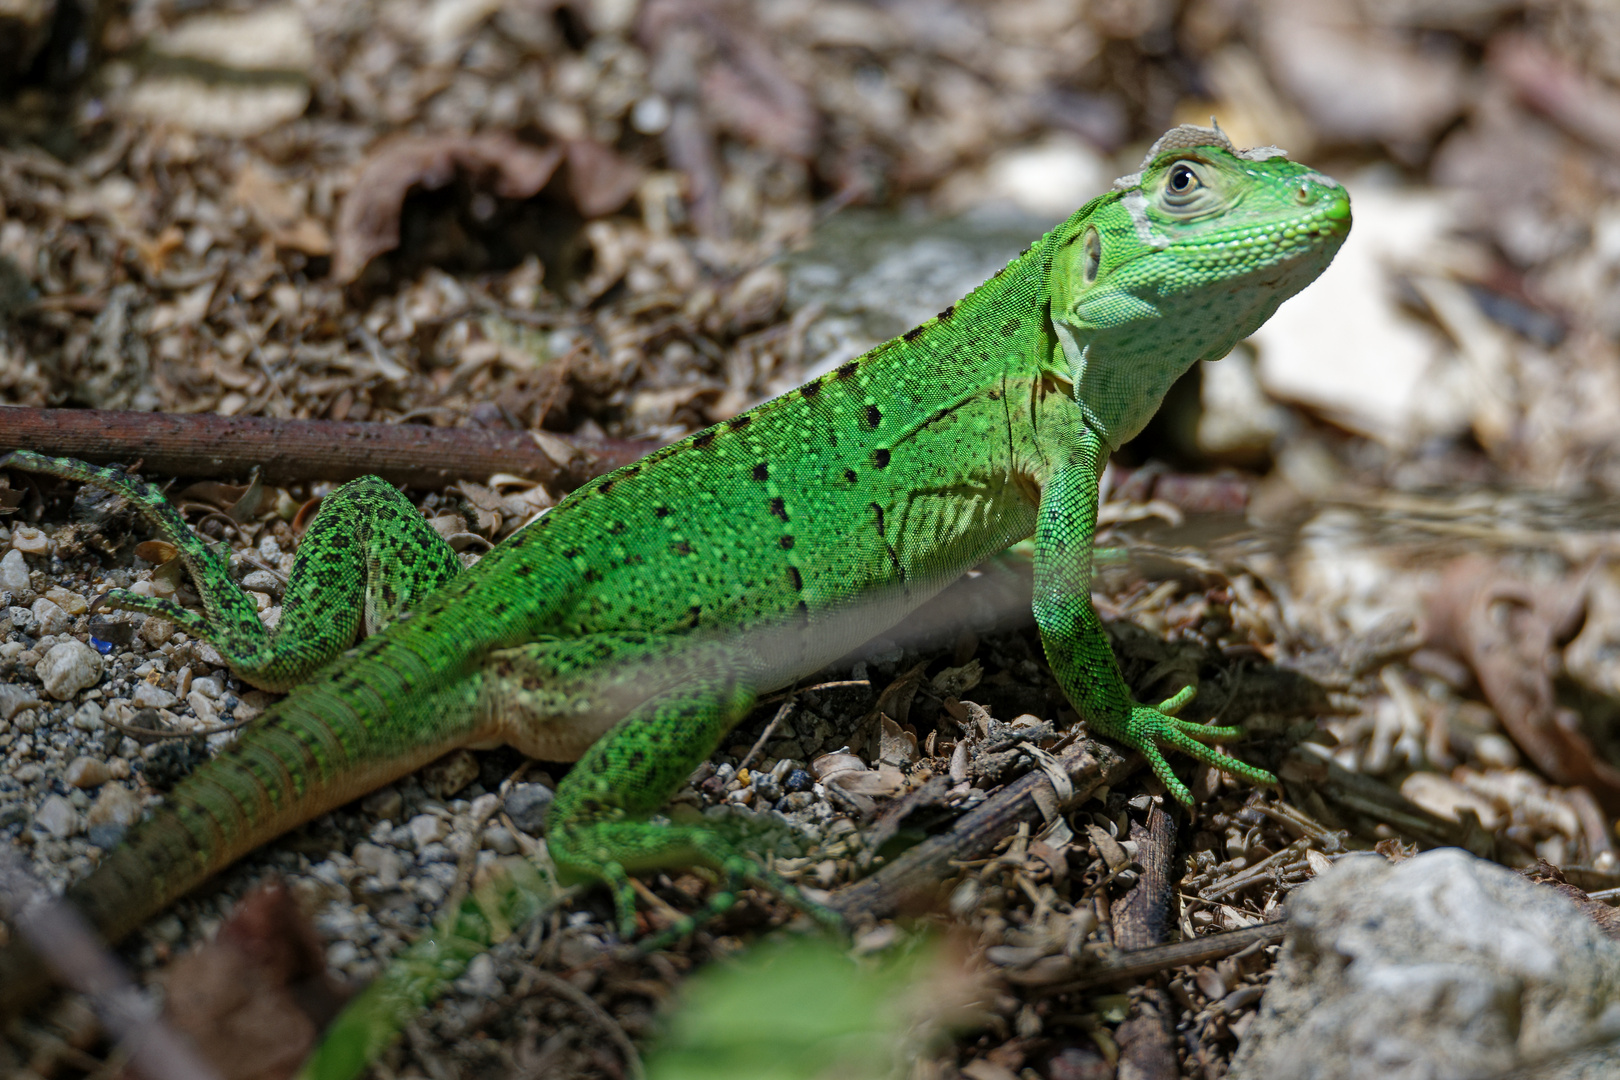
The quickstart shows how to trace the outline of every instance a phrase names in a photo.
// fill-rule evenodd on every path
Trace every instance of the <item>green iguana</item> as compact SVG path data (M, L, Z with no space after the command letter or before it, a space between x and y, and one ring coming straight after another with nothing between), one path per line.
M373 477L354 481L327 498L299 548L277 630L269 633L219 557L194 536L155 488L114 470L16 451L0 466L72 478L124 494L180 552L204 605L201 613L128 593L110 593L105 606L158 615L215 647L241 680L290 694L182 785L68 896L113 941L256 846L461 747L505 743L542 760L578 760L558 788L548 822L548 851L563 879L605 882L626 936L635 930L632 872L697 862L792 892L706 826L648 822L762 694L817 670L899 619L978 562L1034 534L1034 616L1060 687L1092 731L1139 750L1178 801L1192 800L1161 752L1169 747L1259 784L1275 777L1204 745L1240 736L1238 727L1208 727L1175 718L1190 689L1155 707L1133 702L1089 597L1099 478L1109 453L1141 430L1174 380L1198 360L1219 358L1326 268L1352 225L1345 188L1269 148L1239 152L1218 128L1180 126L1157 140L1138 173L1120 179L955 306L820 378L585 485L460 574L457 558L397 491ZM32 960L15 942L0 954L0 1001L21 995Z

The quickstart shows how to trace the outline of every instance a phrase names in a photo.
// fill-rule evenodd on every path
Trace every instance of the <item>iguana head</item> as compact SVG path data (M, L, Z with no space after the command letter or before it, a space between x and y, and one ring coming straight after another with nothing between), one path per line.
M1089 204L1047 238L1051 252L1051 315L1083 413L1109 445L1116 447L1142 430L1172 382L1198 359L1218 359L1325 269L1351 229L1349 195L1340 183L1291 160L1274 147L1238 151L1219 128L1182 125L1161 136L1148 153L1139 172L1116 181L1114 190Z

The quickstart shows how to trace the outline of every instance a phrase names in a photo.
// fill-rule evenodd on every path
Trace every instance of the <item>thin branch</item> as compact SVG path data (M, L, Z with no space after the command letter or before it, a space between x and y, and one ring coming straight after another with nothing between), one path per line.
M150 473L203 478L243 477L257 464L267 484L314 480L345 481L370 473L393 483L432 488L465 478L483 479L497 472L512 473L560 490L571 490L593 477L634 460L657 448L653 442L620 440L587 441L556 434L383 423L123 411L0 407L0 453L16 448L99 463L141 461Z

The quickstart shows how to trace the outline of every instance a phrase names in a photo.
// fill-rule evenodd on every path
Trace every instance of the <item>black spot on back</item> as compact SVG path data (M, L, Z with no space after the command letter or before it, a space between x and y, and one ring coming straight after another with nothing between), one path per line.
M752 415L744 414L727 421L728 427L733 430L739 430L750 424L753 420Z
M690 543L686 541L680 541L673 544L673 549L677 554L684 555L692 555L693 549Z
M909 343L914 341L923 334L923 327L919 325L908 330L902 335L903 340Z
M692 446L699 449L705 448L711 444L717 434L712 430L708 430L695 437L692 442Z
M785 550L794 548L795 543L795 538L791 535L782 535L779 540L779 545Z
M801 387L801 394L807 400L814 399L820 392L822 388L819 379L805 384Z
M784 522L787 522L789 518L785 507L785 501L781 496L770 499L769 506L770 513L777 517Z
M873 452L874 465L879 468L885 468L890 464L891 454L889 450L880 448Z
M882 418L881 412L876 405L867 405L865 409L864 416L866 423L871 427L875 429L880 425Z
M843 473L845 480L850 483L855 483L858 479L858 474L852 469L846 468Z
M858 362L853 360L842 365L835 370L834 375L840 380L849 378L855 374L858 368Z
M654 515L659 518L663 518L669 516L672 512L670 508L666 506L655 506L653 510Z
M953 304L947 306L937 317L939 321L947 321L954 315L955 305Z
M767 480L768 476L768 463L761 462L754 466L751 473L752 479L758 482L763 482Z
M790 565L788 568L788 575L790 583L793 589L797 591L802 590L803 586L802 575L798 568Z

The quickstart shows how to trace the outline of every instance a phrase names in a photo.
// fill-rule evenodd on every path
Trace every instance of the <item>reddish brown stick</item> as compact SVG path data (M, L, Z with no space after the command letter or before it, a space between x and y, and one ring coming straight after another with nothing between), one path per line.
M434 427L410 424L271 419L260 417L65 409L0 408L0 452L20 448L97 463L141 461L149 473L202 478L244 477L256 464L269 484L316 480L344 481L372 473L396 484L435 488L460 479L484 480L496 472L512 473L564 491L652 451L654 443L619 440L585 442L558 435L534 436L528 432Z

